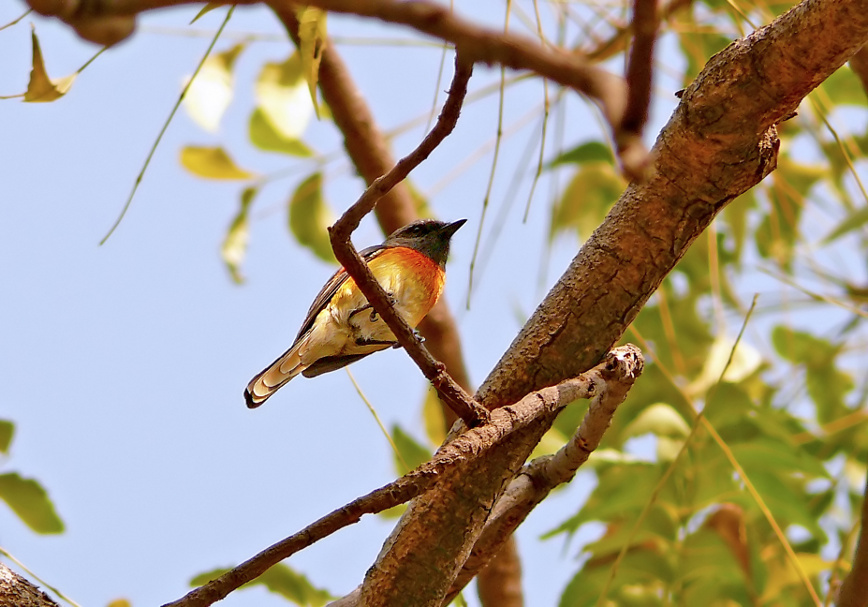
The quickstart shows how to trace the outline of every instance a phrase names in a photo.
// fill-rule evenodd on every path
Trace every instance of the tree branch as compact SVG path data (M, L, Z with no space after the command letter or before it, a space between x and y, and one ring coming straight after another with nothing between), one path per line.
M511 481L507 490L487 522L479 545L486 558L480 557L475 570L463 577L461 587L496 553L521 521L552 488L571 479L578 467L597 446L611 419L613 413L643 369L644 361L639 349L631 344L615 349L595 368L575 379L527 396L517 404L493 411L491 425L464 433L442 447L434 457L437 461L458 442L487 431L501 422L504 413L515 420L511 434L519 433L538 424L540 419L558 413L561 408L580 398L594 398L584 421L573 440L554 456L539 459L521 470L527 474ZM367 584L330 605L336 607L353 607L358 604L375 605L384 598L369 590ZM467 471L456 468L441 471L435 491L441 492L444 484L467 477ZM424 573L411 584L414 597L414 605L427 604L419 602L424 595L425 577ZM421 555L432 569L454 566L451 561L444 561L435 553ZM491 461L491 451L469 458L461 466L469 467L481 463L483 468ZM401 533L400 524L386 543L387 547L397 542ZM512 439L503 433L497 441L504 444ZM539 486L527 491L526 479L534 479L529 484ZM372 569L386 566L381 561L385 551ZM442 603L447 603L462 588L454 587L454 593ZM477 449L485 448L486 440ZM367 591L366 601L361 600ZM405 559L416 555L408 554Z
M686 92L654 148L655 174L648 182L630 186L511 345L476 395L489 410L511 402L536 386L549 385L591 366L618 340L650 296L720 210L775 169L778 145L775 124L793 112L803 97L849 58L868 39L868 13L860 0L806 0L770 24L715 55ZM479 536L487 513L555 417L546 414L524 432L516 433L489 454L485 468L468 466L460 482L445 482L412 502L376 565L368 573L360 595L372 605L400 605L412 586L417 605L439 605ZM422 559L437 553L437 567L428 566Z
M615 32L610 38L598 43L592 48L583 49L587 58L595 63L609 59L625 49L633 28L631 23L626 23L615 28ZM677 12L693 4L693 0L671 0L661 8L660 20L667 21Z
M2 563L0 563L0 605L6 605L18 607L59 607L58 603L32 583Z
M346 151L361 177L369 185L395 165L385 137L377 127L374 117L331 40L325 40L319 71L319 88L330 109L335 124L343 135ZM456 325L444 295L418 326L426 347L436 359L444 363L449 374L464 390L471 391L471 385L463 359L461 343ZM522 604L520 571L521 567L515 541L510 540L496 558L499 567L489 567L480 574L478 582L481 594L488 587L498 589L499 596L490 591L482 602L484 606L518 607ZM375 207L374 212L384 233L388 234L418 218L417 206L406 183L402 181L382 197ZM298 24L294 10L287 9L285 3L273 3L272 8L283 23L294 43L298 45ZM450 428L457 418L456 414L441 401L446 429ZM504 592L510 601L504 601Z
M838 596L837 607L868 607L868 478L866 478L866 484L861 511L861 527L851 569L843 581Z
M465 62L460 55L456 55L454 78L441 114L432 130L415 150L401 160L386 174L374 181L359 198L329 230L332 244L336 257L367 299L393 332L398 342L437 390L443 400L470 428L487 421L487 412L466 393L447 373L443 364L434 359L404 320L394 309L387 295L351 243L350 236L365 215L371 211L382 196L408 175L410 171L427 158L430 154L454 128L459 116L461 105L466 94L467 83L472 73L472 63Z
M593 65L579 53L544 46L533 38L482 27L456 15L446 7L429 0L417 0L410 2L394 0L308 0L306 4L334 12L353 14L409 26L421 32L453 43L458 53L471 63L496 64L519 70L528 70L587 96L598 105L610 127L615 140L619 140L626 101L626 88L623 79ZM134 16L144 11L196 2L198 0L28 0L32 8L43 15L56 16L73 25L83 37L102 44L112 44L132 33ZM123 22L126 28L110 33L102 33L99 26L107 20ZM221 0L228 4L256 4L263 0ZM622 158L622 163L630 173L641 168L628 166L632 158ZM280 3L289 10L292 4L287 0ZM270 6L278 6L277 0L272 0Z
M331 112L335 124L343 136L345 149L358 173L369 187L378 178L384 175L396 164L386 139L378 128L373 115L331 40L325 41L319 71L319 88ZM469 391L471 386L463 358L460 337L444 295L417 327L425 340L425 345L434 357L445 364L448 372L461 387ZM381 197L374 208L374 212L383 231L387 235L419 218L416 204L406 183L399 182ZM293 7L284 2L269 2L270 6L284 25L290 38L298 45L298 24ZM457 418L450 408L443 406L448 429Z
M533 509L546 498L555 487L571 481L579 467L585 463L592 452L597 449L618 407L625 399L630 389L644 369L644 358L636 346L629 344L612 350L604 361L592 399L582 423L568 443L553 455L538 458L525 465L512 481L497 502L461 572L453 583L442 604L447 605L479 571L483 569Z
M536 385L549 385L592 365L617 341L650 296L720 210L775 169L778 143L774 125L792 113L804 96L837 69L862 45L868 35L868 14L860 0L806 0L772 22L715 55L688 88L652 151L655 175L648 181L628 188L521 331L478 392L477 399L489 408L510 402Z
M648 115L652 86L654 47L658 25L657 0L633 0L633 40L629 56L626 79L628 90L626 107L620 127L619 138L615 140L619 155L622 159L629 159L624 163L625 169L643 169L629 175L635 179L643 178L647 168L647 156L641 138Z
M554 386L527 395L515 404L491 413L490 423L465 431L441 447L430 460L397 480L353 501L321 518L304 529L282 540L217 578L163 607L204 607L225 598L229 593L257 577L279 562L339 530L360 520L363 515L377 513L405 502L450 480L463 477L465 467L487 465L489 454L505 441L535 425L540 417L551 415L575 400L591 396L607 372L606 364L602 364L587 373Z

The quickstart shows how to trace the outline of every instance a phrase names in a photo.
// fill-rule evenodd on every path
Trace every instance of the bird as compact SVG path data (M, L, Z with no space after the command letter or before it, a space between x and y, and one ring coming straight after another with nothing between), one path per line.
M398 346L395 336L367 300L344 268L340 268L326 283L314 300L290 348L251 380L244 391L247 407L252 409L260 406L279 389L299 374L309 378L342 368L380 350ZM447 223L432 219L421 219L401 227L386 238L383 243L361 250L360 254L391 300L396 311L414 329L438 301L445 287L445 267L452 237L467 219Z

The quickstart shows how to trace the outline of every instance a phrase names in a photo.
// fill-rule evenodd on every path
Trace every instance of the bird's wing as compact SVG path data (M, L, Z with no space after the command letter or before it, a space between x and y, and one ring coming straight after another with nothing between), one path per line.
M331 299L340 287L347 281L348 275L342 266L325 284L314 300L302 324L296 337L296 342L306 333L312 328L314 321L319 313L326 307ZM360 256L368 263L387 247L380 244L366 248L359 252Z

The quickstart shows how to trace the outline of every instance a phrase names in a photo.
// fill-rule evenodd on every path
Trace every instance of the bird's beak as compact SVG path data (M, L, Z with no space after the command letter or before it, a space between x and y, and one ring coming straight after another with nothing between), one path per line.
M467 219L460 219L443 227L442 232L447 239L452 237L457 230L466 223Z

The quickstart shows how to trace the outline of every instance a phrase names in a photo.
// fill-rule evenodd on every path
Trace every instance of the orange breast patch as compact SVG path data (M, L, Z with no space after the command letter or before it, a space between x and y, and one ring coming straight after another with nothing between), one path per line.
M422 253L406 247L395 247L382 250L369 264L372 271L381 283L389 282L398 287L396 295L398 300L404 300L406 296L417 301L419 306L424 309L422 316L430 310L442 294L445 282L445 272L438 264Z

